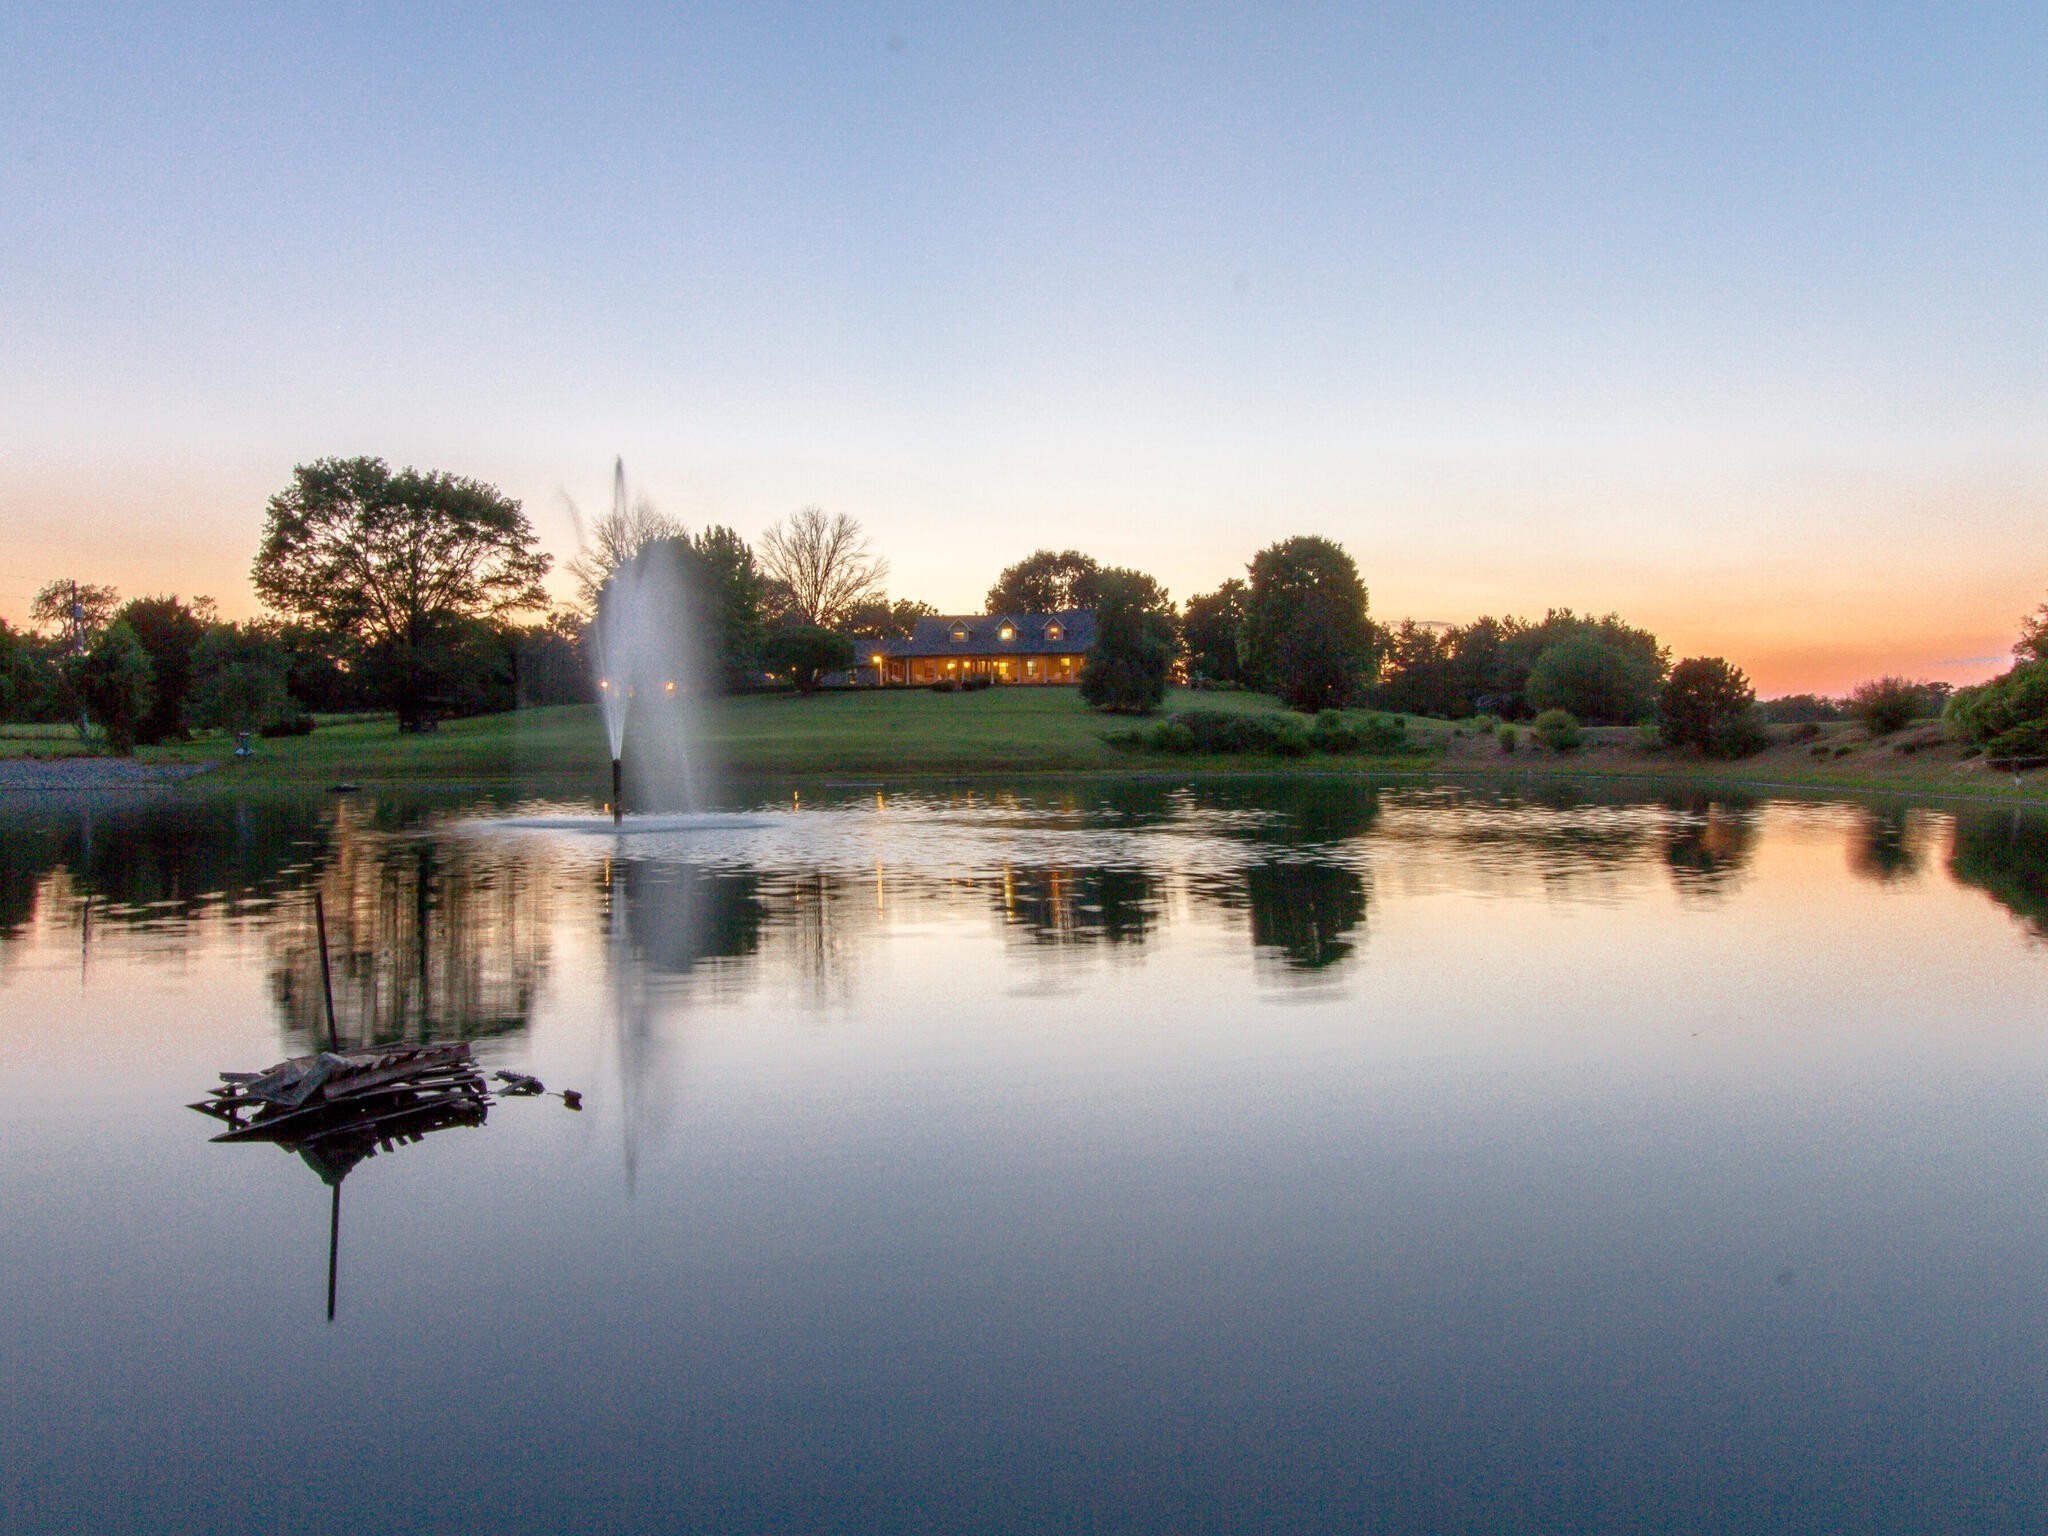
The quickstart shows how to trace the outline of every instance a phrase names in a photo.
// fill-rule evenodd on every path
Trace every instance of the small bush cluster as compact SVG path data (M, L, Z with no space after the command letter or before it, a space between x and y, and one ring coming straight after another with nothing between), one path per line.
M1574 751L1581 745L1582 737L1578 721L1568 712L1559 708L1551 708L1538 713L1531 726L1531 734L1541 744L1553 752L1564 753Z
M993 679L985 675L975 675L963 679L959 685L961 692L974 692L986 690L993 685Z
M313 715L301 709L293 713L272 720L260 726L260 736L271 739L307 736L313 733L315 726Z
M1334 710L1322 711L1305 728L1297 717L1274 714L1242 714L1211 710L1182 711L1144 730L1116 739L1118 744L1177 754L1305 756L1309 753L1393 755L1409 750L1405 720L1397 716L1375 715L1356 725Z
M1503 724L1497 727L1495 734L1501 753L1512 754L1518 749L1519 730L1511 724Z

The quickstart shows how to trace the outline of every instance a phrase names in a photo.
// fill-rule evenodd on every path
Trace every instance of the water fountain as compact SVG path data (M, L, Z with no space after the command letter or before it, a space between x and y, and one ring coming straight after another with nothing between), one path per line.
M699 808L699 789L693 745L698 734L695 701L702 688L688 580L679 540L655 539L614 569L600 594L597 617L590 632L611 767L611 809L613 826L624 828L627 792L650 813L689 813ZM633 748L629 783L626 747L630 732ZM616 495L624 497L622 477Z

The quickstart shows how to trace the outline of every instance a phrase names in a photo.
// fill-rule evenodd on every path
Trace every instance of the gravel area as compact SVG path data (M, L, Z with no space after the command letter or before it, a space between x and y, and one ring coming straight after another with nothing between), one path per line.
M176 784L208 770L209 764L147 764L119 758L76 757L44 759L0 758L0 792L102 792L116 790L156 788Z

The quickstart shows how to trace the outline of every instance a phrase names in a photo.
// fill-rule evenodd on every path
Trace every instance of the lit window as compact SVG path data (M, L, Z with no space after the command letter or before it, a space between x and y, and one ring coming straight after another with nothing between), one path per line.
M964 642L968 637L968 631L966 626L956 624L951 631L951 638L957 642Z
M1015 637L1015 630L1013 626L1006 623L1000 628L1000 638L1004 641L1012 641Z
M1049 640L1057 641L1062 638L1063 632L1061 626L1055 623L1048 626L1046 633Z

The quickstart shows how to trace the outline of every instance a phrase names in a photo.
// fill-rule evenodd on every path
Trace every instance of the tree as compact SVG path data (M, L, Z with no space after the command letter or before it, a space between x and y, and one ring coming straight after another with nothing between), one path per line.
M1189 598L1183 608L1182 633L1190 679L1224 682L1244 682L1240 645L1248 590L1244 581L1232 578L1223 582L1215 592Z
M844 513L829 516L817 507L806 507L767 530L760 547L759 565L768 585L769 604L774 616L806 626L833 629L843 625L848 615L866 603L883 600L888 563L874 554L858 520Z
M1874 737L1894 734L1919 716L1939 714L1949 695L1946 685L1917 681L1897 676L1886 676L1860 683L1846 698L1847 711Z
M258 626L217 623L209 627L196 646L191 659L192 677L188 714L194 726L236 732L253 732L289 716L297 707L287 688L290 660L282 640Z
M987 595L986 610L989 614L1040 614L1095 607L1097 594L1096 581L1102 570L1094 559L1075 550L1060 551L1040 550L1003 571Z
M1687 658L1672 668L1660 692L1658 711L1664 741L1675 746L1691 745L1710 755L1721 755L1737 742L1738 723L1753 718L1754 693L1744 673L1719 657Z
M1377 659L1366 591L1351 557L1337 543L1314 536L1298 536L1263 549L1252 561L1244 631L1246 672L1257 685L1277 694L1293 708L1309 713L1346 704L1375 671Z
M46 583L32 600L31 619L35 624L67 639L77 655L84 655L97 635L112 619L118 599L117 590L110 586L94 585L65 578Z
M1948 710L1957 725L1993 762L2048 759L2048 660L2021 662L2006 673L1982 685L1958 690Z
M257 593L280 613L358 640L369 651L402 730L417 730L427 715L434 669L446 662L464 620L495 618L547 604L540 580L549 566L518 503L487 484L441 472L391 471L381 458L324 459L295 469L292 484L272 498L252 577Z
M212 603L203 597L188 607L173 595L133 599L121 607L117 616L129 625L152 662L153 686L151 706L137 727L137 740L144 745L186 735L185 706L191 689L193 652L206 633L212 614Z
M2021 619L2021 636L2014 648L2014 655L2023 662L2033 660L2048 660L2048 603L2043 603L2036 612Z
M599 593L615 570L636 556L642 548L655 540L686 537L687 531L683 524L659 512L643 493L629 496L622 458L615 460L612 507L584 532L573 500L568 505L579 528L579 552L565 568L576 581L578 599L586 615L595 617Z
M1380 707L1418 715L1445 717L1463 713L1464 696L1460 685L1453 636L1457 633L1403 619L1385 639L1385 664L1373 693L1373 702Z
M853 641L844 635L816 626L780 626L770 632L763 650L763 662L772 673L788 675L802 694L816 691L825 673L844 670L852 666L855 656Z
M868 640L905 640L912 637L918 619L937 616L937 610L928 604L908 599L899 599L894 602L879 599L862 605L849 614L842 628L851 638Z
M1654 655L1645 656L1639 647L1624 646L1589 629L1554 643L1538 653L1526 685L1526 703L1536 711L1565 710L1579 721L1599 725L1632 725L1653 711L1662 674Z
M127 623L118 619L106 625L79 664L80 690L87 706L106 731L109 749L119 756L131 755L136 742L137 726L149 709L152 687L152 668L148 655Z
M756 671L765 620L766 582L757 565L753 550L735 530L712 524L690 541L686 567L690 575L693 601L704 636L703 653L708 664L716 670L722 686L729 690L746 685Z
M1176 620L1166 591L1150 576L1133 570L1109 568L1098 571L1091 582L1097 635L1084 661L1080 681L1082 697L1093 707L1115 713L1149 713L1159 707L1177 648Z
M65 577L45 584L32 601L31 620L60 646L61 661L54 655L57 703L77 710L77 728L82 743L89 735L86 701L79 694L79 668L93 643L111 619L118 597L114 587L89 584Z

